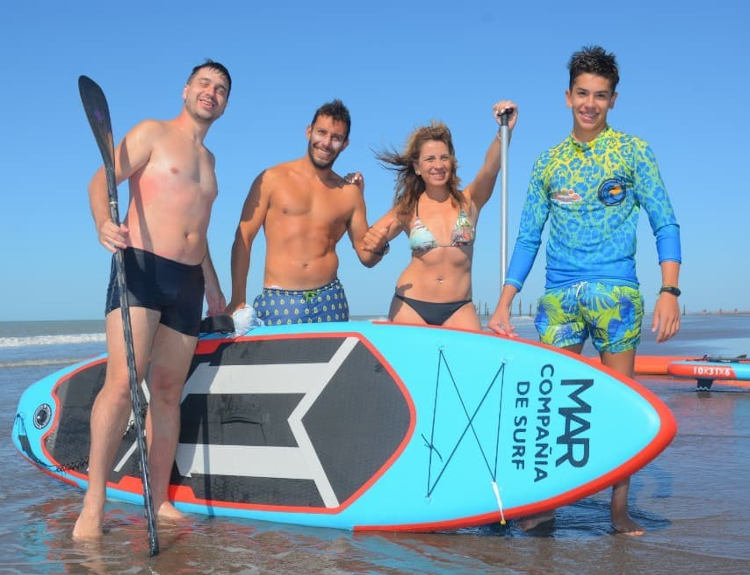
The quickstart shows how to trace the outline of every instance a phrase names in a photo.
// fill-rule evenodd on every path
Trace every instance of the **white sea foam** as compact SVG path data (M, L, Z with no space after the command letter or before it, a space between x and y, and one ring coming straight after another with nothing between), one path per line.
M80 361L86 358L50 358L48 359L27 359L12 361L0 361L0 369L15 368L23 368L45 366L66 366Z
M87 333L85 334L36 335L34 336L10 337L0 337L0 348L17 348L31 346L45 346L96 343L105 342L105 333Z

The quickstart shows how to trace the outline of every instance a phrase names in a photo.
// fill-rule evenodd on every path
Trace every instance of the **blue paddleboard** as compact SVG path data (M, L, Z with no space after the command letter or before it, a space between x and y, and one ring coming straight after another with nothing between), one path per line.
M538 344L476 332L378 322L353 322L255 328L242 337L201 336L180 405L182 425L169 493L178 509L190 512L357 530L430 531L478 525L548 510L584 498L639 470L667 446L677 432L675 418L659 399L636 382L586 362L583 358ZM104 356L60 370L31 385L20 398L12 436L20 453L47 474L82 488L86 488L90 409L105 376ZM108 486L109 499L143 504L133 429L124 436Z

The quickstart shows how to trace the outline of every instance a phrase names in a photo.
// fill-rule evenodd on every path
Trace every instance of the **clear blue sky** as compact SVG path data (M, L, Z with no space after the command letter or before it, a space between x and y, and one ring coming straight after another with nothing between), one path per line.
M173 118L181 107L181 90L192 66L208 57L226 64L234 80L228 111L210 130L206 144L216 154L219 189L209 233L212 255L228 299L230 288L229 253L240 210L249 185L261 169L305 154L304 131L318 105L335 97L342 98L354 117L350 144L335 165L339 174L357 170L365 173L368 216L371 223L391 205L393 176L376 163L372 152L392 145L400 148L411 129L436 118L452 127L463 183L472 181L495 130L490 108L497 99L512 98L519 104L520 118L509 152L511 249L532 163L538 154L570 133L571 115L564 102L569 54L586 44L600 44L617 54L622 78L610 125L648 140L655 152L681 225L683 247L682 300L689 310L750 309L748 250L750 191L745 175L750 162L748 90L750 81L750 50L747 43L748 3L722 0L669 3L633 1L615 3L529 2L521 6L486 0L289 2L175 2L133 0L128 2L44 2L29 0L4 7L1 40L5 111L2 121L0 240L0 320L101 318L110 256L98 243L88 209L86 187L101 160L78 97L77 76L85 73L101 84L108 98L116 140L143 118ZM396 240L382 264L369 270L360 265L345 237L339 245L340 273L354 314L385 314L397 277L410 258L404 237ZM499 291L499 186L481 216L474 260L474 300L495 302ZM651 231L644 213L640 225L638 272L649 309L661 281ZM525 308L542 293L545 259L541 253L520 297ZM257 240L247 295L252 298L261 287L264 245ZM121 185L121 205L127 201L127 185Z

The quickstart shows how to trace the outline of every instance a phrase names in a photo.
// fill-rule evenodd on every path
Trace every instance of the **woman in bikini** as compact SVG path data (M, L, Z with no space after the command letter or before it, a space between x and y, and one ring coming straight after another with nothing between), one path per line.
M493 140L486 154L485 161L474 181L464 189L460 190L454 149L449 129L442 123L433 123L415 130L409 138L403 153L387 152L379 154L378 158L387 167L397 172L394 205L368 232L364 241L369 250L383 255L387 252L388 242L403 231L407 234L412 252L410 263L398 279L389 314L391 322L425 324L479 330L481 326L471 298L471 266L476 225L480 211L491 196L500 167L500 147L499 136ZM512 101L501 101L493 106L493 114L499 125L501 113L507 112L509 131L513 130L517 117L517 107Z

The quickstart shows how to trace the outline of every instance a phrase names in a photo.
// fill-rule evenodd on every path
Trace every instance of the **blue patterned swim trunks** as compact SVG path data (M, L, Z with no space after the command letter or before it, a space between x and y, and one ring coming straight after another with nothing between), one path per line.
M574 285L547 290L539 300L535 326L543 343L557 347L565 347L583 343L590 334L595 350L602 352L618 353L636 348L640 342L643 313L643 299L637 288L621 285L610 285L597 282L581 282Z
M289 290L278 288L263 288L262 292L254 300L253 306L259 319L263 321L265 325L275 325L309 323L336 322L348 321L349 317L348 303L340 280L336 279L322 287L308 290Z

